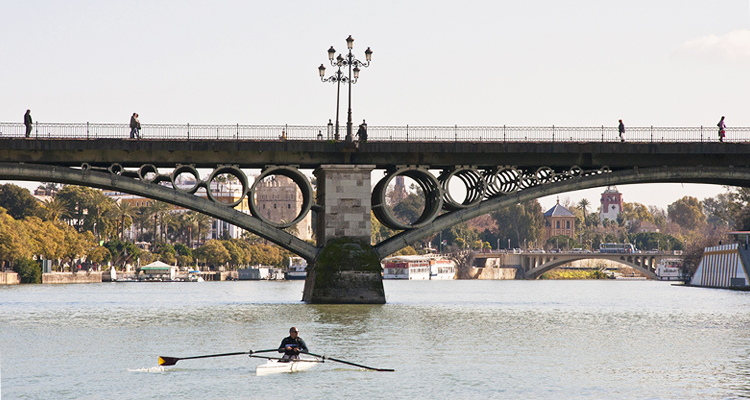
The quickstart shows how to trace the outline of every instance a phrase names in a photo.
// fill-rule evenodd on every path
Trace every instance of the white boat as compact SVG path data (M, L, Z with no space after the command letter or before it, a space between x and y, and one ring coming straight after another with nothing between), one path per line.
M200 275L200 271L198 270L190 270L192 271L188 271L188 276L187 281L192 282L205 282L204 278Z
M435 258L430 260L430 280L451 280L455 278L456 271L455 264L452 260L441 258Z
M266 364L261 364L256 367L256 375L260 376L279 373L287 373L303 371L314 367L319 361L316 359L308 359L297 361L290 361L273 359L269 359Z
M300 257L290 257L289 267L287 271L284 275L286 280L300 280L306 278L306 272L307 264L306 260Z
M656 274L660 280L673 280L677 281L686 279L682 269L682 259L665 259L657 264Z
M413 255L409 256L397 256L384 259L381 264L383 268L383 279L429 280L454 279L455 273L455 265L453 261L432 255Z

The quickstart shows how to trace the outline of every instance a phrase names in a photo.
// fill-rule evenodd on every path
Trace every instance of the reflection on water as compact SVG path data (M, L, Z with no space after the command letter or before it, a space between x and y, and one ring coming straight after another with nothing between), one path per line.
M750 398L750 293L676 287L660 282L569 281L386 281L386 305L309 305L299 302L303 282L114 283L79 285L45 285L0 287L1 389L6 398L53 399L143 398L226 399L299 397L314 398L402 398L466 399L485 398L624 398ZM397 369L395 373L370 372L330 361L303 373L255 377L253 368L263 361L241 356L180 361L173 367L158 367L157 356L179 357L274 348L294 324L313 352L376 367Z

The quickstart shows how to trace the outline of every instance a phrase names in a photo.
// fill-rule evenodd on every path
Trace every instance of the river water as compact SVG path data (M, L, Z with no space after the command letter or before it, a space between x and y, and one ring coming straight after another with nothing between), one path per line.
M671 286L667 283L644 281L385 281L387 305L308 305L300 302L303 282L244 281L192 283L113 283L66 285L21 285L0 287L0 391L3 399L352 399L562 399L691 399L750 398L750 293ZM254 368L263 361L240 356L179 361L174 367L158 367L158 356L178 357L275 348L294 324L312 352L379 368L395 368L397 372L371 372L330 361L300 373L255 376Z

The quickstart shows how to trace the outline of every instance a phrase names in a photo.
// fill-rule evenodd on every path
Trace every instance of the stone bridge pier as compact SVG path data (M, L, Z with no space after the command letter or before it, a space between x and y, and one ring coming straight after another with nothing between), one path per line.
M379 257L371 245L371 180L370 176L375 165L321 165L313 172L317 179L317 224L316 228L317 246L323 248L315 260L309 262L303 295L303 301L310 303L342 303L385 304L385 298Z

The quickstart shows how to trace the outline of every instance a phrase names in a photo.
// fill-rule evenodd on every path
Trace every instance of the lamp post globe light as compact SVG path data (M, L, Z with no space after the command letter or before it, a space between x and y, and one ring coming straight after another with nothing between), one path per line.
M325 76L325 67L322 63L318 69L322 82L331 82L337 84L336 119L335 126L335 130L330 128L332 124L329 120L329 139L331 139L330 134L334 130L334 139L339 141L339 110L340 88L341 83L349 84L348 114L346 140L353 141L352 130L351 88L351 86L358 81L360 69L369 67L371 59L372 52L369 47L365 50L365 62L362 62L354 57L352 52L354 40L351 35L346 40L348 53L345 57L340 54L336 57L336 51L332 45L327 52L329 61L337 70L334 74L327 78ZM342 68L348 68L348 76L342 72Z

